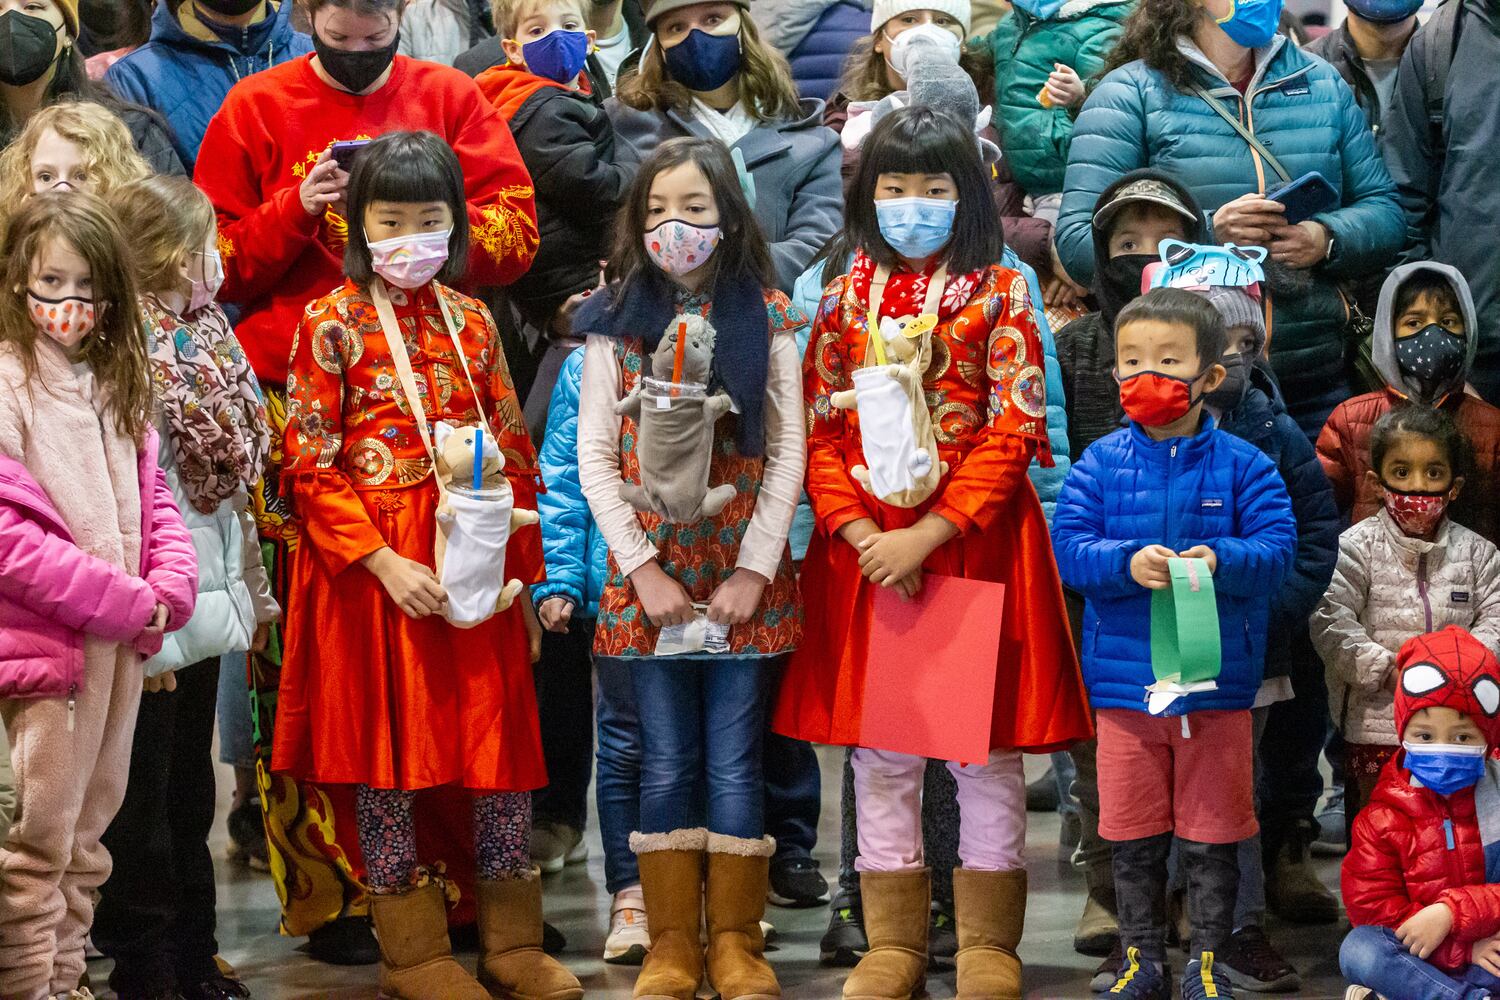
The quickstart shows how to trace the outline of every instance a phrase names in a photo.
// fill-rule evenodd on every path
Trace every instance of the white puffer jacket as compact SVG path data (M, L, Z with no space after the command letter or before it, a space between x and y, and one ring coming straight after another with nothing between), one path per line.
M244 491L225 501L210 515L197 511L184 491L165 421L157 421L161 435L160 464L194 542L199 566L199 596L194 614L182 629L166 635L162 651L144 664L146 676L155 676L231 652L249 650L257 624L277 621L280 615L263 563L254 519L248 509L249 497Z
M1332 719L1348 741L1361 744L1397 745L1390 678L1399 648L1409 639L1453 624L1465 628L1493 651L1500 653L1500 549L1479 535L1445 519L1432 543L1406 536L1383 510L1342 533L1339 557L1333 580L1310 624L1311 637L1326 666Z

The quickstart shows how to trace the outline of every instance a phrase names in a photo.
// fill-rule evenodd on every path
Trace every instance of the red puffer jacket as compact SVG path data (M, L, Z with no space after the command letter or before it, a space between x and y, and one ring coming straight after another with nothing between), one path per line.
M1445 799L1429 789L1411 786L1401 753L1386 765L1371 799L1355 820L1351 848L1342 865L1342 896L1352 925L1383 925L1394 929L1428 904L1445 903L1455 917L1450 935L1428 959L1435 966L1453 972L1469 965L1471 944L1500 931L1500 885L1486 884L1484 855L1473 789L1465 789Z

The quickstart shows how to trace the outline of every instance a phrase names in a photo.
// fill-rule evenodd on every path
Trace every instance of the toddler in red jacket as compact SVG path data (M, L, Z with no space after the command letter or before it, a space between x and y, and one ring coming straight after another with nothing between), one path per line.
M1385 767L1370 802L1354 822L1351 848L1342 868L1343 897L1353 929L1342 945L1339 964L1351 985L1344 1000L1363 1000L1375 993L1388 1000L1479 1000L1500 996L1500 765L1492 755L1500 739L1500 664L1488 648L1463 629L1453 626L1408 640L1398 653L1399 682L1395 696L1395 717L1403 748Z

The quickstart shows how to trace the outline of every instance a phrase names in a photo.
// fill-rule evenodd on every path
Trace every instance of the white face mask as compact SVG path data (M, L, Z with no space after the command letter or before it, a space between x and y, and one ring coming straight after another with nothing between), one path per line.
M954 65L958 63L961 52L962 44L956 36L947 30L929 22L912 27L892 39L887 35L891 50L886 60L903 81L907 79L914 48L926 48L930 46L913 44L922 39L938 46L939 52L950 57Z
M373 270L391 285L408 290L415 289L429 282L441 270L449 255L450 230L392 237L384 240L368 242Z
M202 251L196 252L203 258L202 279L191 279L191 289L188 307L188 312L193 313L213 302L225 279L225 273L220 252L216 249L206 252Z

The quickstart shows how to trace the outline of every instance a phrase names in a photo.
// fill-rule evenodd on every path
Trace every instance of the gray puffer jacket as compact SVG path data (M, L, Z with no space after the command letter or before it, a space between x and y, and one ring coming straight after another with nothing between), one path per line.
M1404 535L1384 510L1356 524L1341 535L1339 557L1333 580L1310 624L1312 639L1326 666L1332 718L1349 743L1397 746L1392 693L1387 685L1400 647L1409 639L1453 624L1466 629L1493 651L1500 651L1500 550L1479 535L1445 519L1432 543Z

